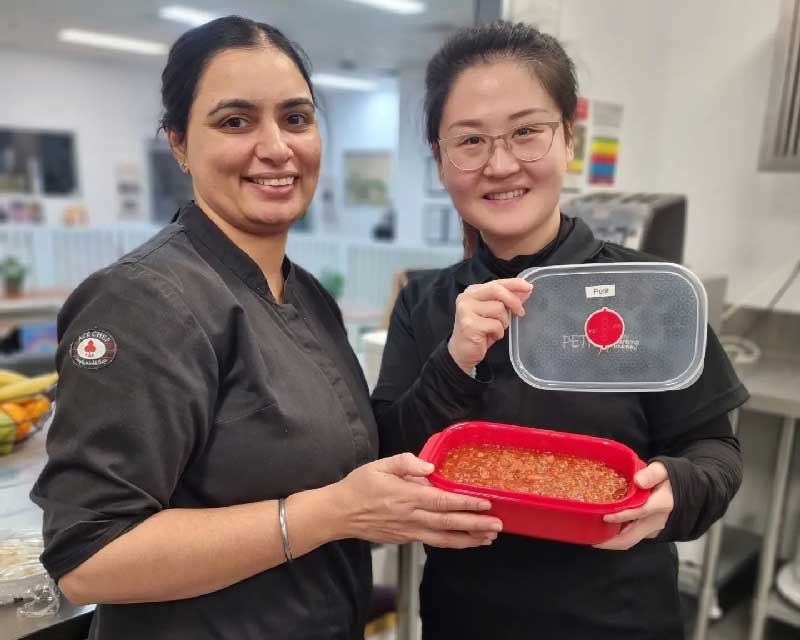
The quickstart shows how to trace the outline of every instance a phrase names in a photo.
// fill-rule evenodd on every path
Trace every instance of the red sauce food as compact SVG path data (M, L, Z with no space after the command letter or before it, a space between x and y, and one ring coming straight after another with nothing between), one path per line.
M607 503L623 498L628 491L628 483L623 476L603 463L575 456L493 445L459 447L449 451L445 460L438 473L445 478L458 482L513 491L594 503Z

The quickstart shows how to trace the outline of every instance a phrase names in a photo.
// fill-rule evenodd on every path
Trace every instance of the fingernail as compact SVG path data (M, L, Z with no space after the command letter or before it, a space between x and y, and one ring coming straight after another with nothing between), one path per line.
M502 523L498 522L491 524L491 529L498 532L502 531L503 527Z
M491 509L491 503L486 501L479 503L479 507L478 505L479 510L487 510Z
M493 540L492 540L487 539L486 541L485 539L482 543L483 546L488 546L492 544Z

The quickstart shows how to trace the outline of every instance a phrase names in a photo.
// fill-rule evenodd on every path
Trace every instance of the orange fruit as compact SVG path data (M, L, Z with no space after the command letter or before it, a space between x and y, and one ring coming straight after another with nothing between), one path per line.
M31 429L33 424L28 417L28 414L25 408L17 402L5 402L0 405L0 410L4 411L16 424L15 440L18 441L25 437Z
M50 400L45 396L41 395L21 400L15 402L23 407L27 414L27 420L36 420L50 409Z

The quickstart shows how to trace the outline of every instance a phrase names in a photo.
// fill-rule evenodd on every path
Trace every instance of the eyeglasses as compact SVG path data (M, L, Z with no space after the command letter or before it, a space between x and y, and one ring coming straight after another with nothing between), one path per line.
M458 169L464 171L473 171L481 169L489 162L494 152L496 141L500 139L504 140L507 149L521 162L534 162L545 156L551 148L555 133L562 120L558 120L550 122L543 122L519 125L508 131L494 136L482 133L469 133L441 139L438 142L448 160Z

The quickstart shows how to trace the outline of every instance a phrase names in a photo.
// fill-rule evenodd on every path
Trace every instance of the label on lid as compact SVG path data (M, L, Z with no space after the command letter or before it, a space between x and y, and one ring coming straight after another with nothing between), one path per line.
M585 287L586 295L587 299L596 298L614 297L616 294L615 289L615 285L611 284L612 285L604 285Z

